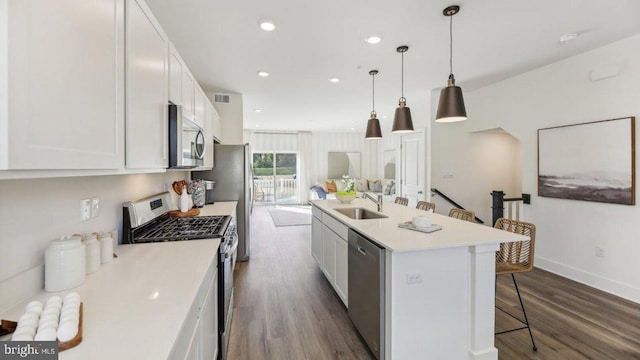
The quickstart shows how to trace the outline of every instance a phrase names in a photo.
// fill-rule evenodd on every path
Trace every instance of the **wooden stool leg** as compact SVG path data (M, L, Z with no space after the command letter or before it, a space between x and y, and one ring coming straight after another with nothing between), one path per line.
M537 349L527 317L525 308L522 300L514 273L512 273L512 278L519 300L524 316L526 326L529 332L530 337L532 342L534 352L538 350Z

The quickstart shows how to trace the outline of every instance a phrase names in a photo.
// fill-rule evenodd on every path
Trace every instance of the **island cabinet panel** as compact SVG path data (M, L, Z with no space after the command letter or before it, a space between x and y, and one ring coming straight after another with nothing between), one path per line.
M126 90L127 96L126 109L126 168L168 168L168 38L143 0L127 0L126 24L127 28L126 37Z
M347 240L348 232L348 228L330 216L315 207L312 207L312 226L311 249L312 256L315 260L329 281L344 304L348 307L348 245Z
M338 237L336 241L336 252L335 250L336 257L335 261L336 261L335 289L338 294L348 308L348 242L344 239Z
M340 240L336 234L327 227L323 225L323 264L322 269L328 279L333 285L335 281L336 261L336 241Z
M318 265L322 267L323 259L323 241L322 236L323 230L321 221L317 217L313 216L312 219L312 238L311 247L312 255L315 260L318 264Z
M0 104L0 170L97 169L120 169L124 167L124 30L124 0L29 0L9 1L0 1Z

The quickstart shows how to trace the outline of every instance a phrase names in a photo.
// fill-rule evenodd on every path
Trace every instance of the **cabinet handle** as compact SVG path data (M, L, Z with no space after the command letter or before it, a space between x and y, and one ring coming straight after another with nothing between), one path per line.
M357 248L360 253L366 256L367 255L365 250L362 247L358 246Z

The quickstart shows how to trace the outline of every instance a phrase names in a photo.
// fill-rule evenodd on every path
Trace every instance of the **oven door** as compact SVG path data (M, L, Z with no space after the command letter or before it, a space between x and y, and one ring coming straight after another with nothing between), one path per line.
M220 262L219 267L221 274L219 282L219 291L221 295L219 302L219 350L220 355L219 359L226 360L226 353L228 345L233 308L233 276L235 259L237 252L238 240L235 225L231 224L225 233L220 249Z

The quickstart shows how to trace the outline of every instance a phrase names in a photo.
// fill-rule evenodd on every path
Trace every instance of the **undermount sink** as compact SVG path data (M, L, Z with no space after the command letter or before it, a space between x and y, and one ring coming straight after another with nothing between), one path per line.
M334 210L352 219L360 220L369 219L376 219L385 218L389 217L380 213L363 208L339 208Z

